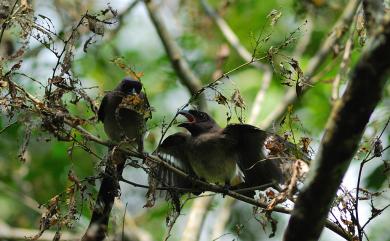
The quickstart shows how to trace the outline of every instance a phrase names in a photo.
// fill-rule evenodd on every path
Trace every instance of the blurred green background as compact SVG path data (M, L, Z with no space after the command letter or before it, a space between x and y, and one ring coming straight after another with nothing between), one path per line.
M71 72L80 79L83 87L91 87L85 90L98 104L105 91L113 89L126 74L113 60L120 58L137 72L143 72L142 80L151 105L154 109L153 118L148 124L149 131L146 140L146 149L153 152L161 135L162 124L170 121L178 108L189 100L190 94L180 82L165 52L161 42L142 2L127 12L132 1L35 0L31 2L35 16L41 14L51 19L53 30L58 33L69 31L72 25L76 24L84 12L97 13L108 6L118 11L121 21L106 27L104 36L95 36L86 53L82 50L89 31L80 32L80 39L77 43ZM35 116L17 112L10 118L3 109L0 121L0 130L16 122L0 133L0 224L19 228L38 229L40 214L36 204L46 203L54 196L65 191L69 184L68 173L71 169L80 179L95 175L99 170L99 160L76 146L72 148L72 143L60 142L53 136L40 130L40 124ZM346 0L307 0L303 1L283 0L274 1L234 0L210 1L210 3L229 24L244 46L252 52L257 35L270 35L270 40L260 45L259 56L265 56L269 47L277 45L300 27L293 42L281 50L281 55L296 58L304 72L308 62L318 50L347 5ZM229 45L217 27L207 15L198 1L159 1L159 13L163 18L168 29L181 48L192 69L199 77L204 85L210 83L216 70L224 72L231 70L245 62ZM323 59L317 75L321 80L294 105L292 114L295 120L293 124L294 135L311 137L314 154L317 148L332 106L331 97L332 81L338 72L347 35L332 50L328 57ZM127 205L127 214L133 218L136 224L154 240L161 240L166 229L165 220L169 206L162 200L154 207L149 209L143 208L146 190L122 184L121 201ZM217 240L268 240L269 226L265 231L253 216L251 206L238 202L233 206L232 215L225 235ZM218 88L228 97L238 88L245 102L244 119L248 119L255 97L262 85L263 72L249 66L233 72ZM44 83L51 77L56 60L52 53L31 37L20 71L25 74ZM389 186L389 172L385 173L382 160L390 160L388 150L383 157L375 159L365 166L362 185L372 191L386 191L377 201L378 208L390 203ZM386 84L383 100L373 115L362 144L368 147L381 130L390 112L390 85ZM282 85L283 79L275 73L262 105L262 111L256 122L258 124L280 103L285 92L289 87ZM369 224L367 233L370 240L389 240L388 224L390 220L390 213L387 209L382 215ZM227 107L216 103L213 90L206 90L209 111L222 127L227 124L226 117ZM217 194L203 227L201 240L210 240L209 235L216 220L216 214L224 199ZM78 202L79 218L67 232L80 233L87 227L90 213L88 202ZM64 98L71 113L88 119L95 115L82 100L76 105L70 104L71 96ZM192 201L188 201L175 226L170 240L180 240ZM21 75L15 75L14 80L35 95L42 96L44 91L38 84ZM1 48L8 42L13 44L16 50L23 42L18 40L20 28L16 26L6 30ZM352 190L356 182L359 158L352 162L343 185ZM26 134L26 123L32 123L33 128L27 150L24 154L25 162L21 162L18 157ZM121 231L123 210L117 207L113 210L111 231ZM130 180L146 184L146 176L142 171L127 168L125 175ZM363 47L359 43L361 36L355 36L349 70L359 58ZM280 240L287 221L287 215L274 214L279 223L276 236L270 240ZM101 124L93 121L84 127L101 138L107 139ZM274 27L267 16L274 9L283 14ZM106 148L94 143L88 143L89 147L101 157L105 156ZM230 50L221 65L218 59L219 50L227 45ZM320 240L343 240L326 229ZM281 134L289 130L289 126L281 126L275 121L273 130ZM370 213L369 202L362 201L363 221ZM390 140L388 127L382 138L383 146L387 146ZM14 62L2 63L2 71L6 72ZM345 87L346 76L342 77L341 90ZM232 122L238 122L234 112ZM97 192L90 186L92 194ZM6 93L2 88L1 97ZM170 132L179 130L174 127Z

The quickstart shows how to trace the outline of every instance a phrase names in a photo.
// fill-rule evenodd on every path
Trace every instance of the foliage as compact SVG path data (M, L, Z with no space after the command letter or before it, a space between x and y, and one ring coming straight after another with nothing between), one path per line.
M83 130L103 140L107 139L101 124L97 120L97 110L104 92L113 89L122 78L130 75L141 79L154 111L153 117L148 123L148 134L145 141L146 151L153 152L163 136L177 130L175 126L178 108L196 106L196 100L204 94L210 112L223 127L226 123L248 122L257 103L257 96L266 82L267 68L271 69L272 81L264 90L265 97L261 104L261 111L252 124L262 126L269 115L282 103L287 90L292 90L299 97L280 118L275 119L266 127L298 145L314 157L332 107L336 100L332 94L332 88L339 93L345 88L350 70L359 58L367 36L361 28L361 9L356 10L356 17L343 29L334 29L333 25L345 10L346 1L213 1L212 6L220 17L226 20L239 38L239 45L249 50L251 59L245 60L227 40L198 1L182 1L161 4L161 11L169 31L173 35L191 69L199 78L203 86L198 93L189 93L182 84L148 18L143 2L107 4L103 6L96 1L55 1L51 4L41 0L2 2L0 17L2 25L0 40L0 104L1 108L0 129L0 206L13 208L0 208L0 215L7 226L33 229L37 235L30 238L38 239L48 228L57 233L56 238L72 235L79 237L87 227L96 192L95 183L105 163L106 146L88 139ZM373 222L363 232L372 240L382 240L387 230L379 221L388 216L389 174L389 130L388 125L390 88L387 83L383 98L368 126L352 168L362 172L360 186L363 192L357 192L355 178L339 191L333 210L339 214L330 218L351 235L357 237L357 225L354 214L358 202L372 212L367 214L361 224ZM130 229L145 233L154 240L160 240L166 233L167 212L172 214L172 207L163 200L151 209L141 209L145 201L145 190L122 183L121 200L127 207L116 205L112 217L110 235L122 235L122 221ZM280 216L260 211L248 212L250 206L241 204L234 206L231 221L228 226L231 235L242 240L257 240L274 233L282 235L284 220ZM320 60L309 77L307 72L326 38L332 34L338 39ZM125 173L133 182L146 184L146 175L142 170L133 168ZM181 224L175 223L170 239L181 237ZM215 218L217 207L222 206L223 199L218 199L210 212ZM191 198L185 202L183 213L187 213L193 202ZM334 240L327 231L322 239ZM352 47L348 50L345 43L352 40ZM123 218L126 207L128 219Z

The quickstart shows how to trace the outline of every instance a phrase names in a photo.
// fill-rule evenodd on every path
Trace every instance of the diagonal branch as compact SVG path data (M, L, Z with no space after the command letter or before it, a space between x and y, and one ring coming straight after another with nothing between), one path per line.
M107 163L103 174L103 178L97 195L90 222L88 227L86 231L81 240L84 241L100 241L104 240L107 234L108 228L108 224L112 208L116 197L119 196L119 178L122 174L124 167L126 157L124 153L120 151L114 156L115 148L112 154L110 153L111 151L109 150ZM118 163L116 165L113 163Z
M263 79L261 88L256 95L255 99L248 122L250 124L254 124L260 113L261 109L261 105L264 99L266 92L268 89L273 76L272 70L270 66L254 60L255 56L246 49L241 43L237 36L225 20L208 4L207 0L201 0L201 3L206 13L214 22L216 24L227 41L234 49L243 60L249 63L256 68L263 71Z
M0 240L28 240L30 236L31 237L35 236L39 231L39 230L12 227L7 224L1 220L0 221ZM61 236L61 240L76 241L80 240L79 239L79 235L67 232L61 232L63 231L60 232ZM49 241L54 240L57 235L57 233L52 231L47 231L41 235L39 239L41 241Z
M157 13L157 6L153 0L146 0L145 3L151 20L154 25L169 58L173 68L177 74L181 83L190 91L191 95L195 95L202 87L201 81L195 74L191 69L188 63L185 59L180 48L171 35L164 24L162 19ZM206 107L206 101L204 95L200 95L198 101L199 107L204 110Z
M206 13L214 22L216 24L226 40L233 48L243 60L249 63L256 68L263 71L263 78L261 87L258 92L255 98L251 111L248 122L250 124L254 124L259 115L261 111L261 107L265 97L267 91L270 85L273 75L272 69L267 65L254 61L254 57L241 43L239 39L235 33L221 16L208 4L207 0L201 0L202 7L203 7ZM237 200L227 196L222 207L218 214L217 218L218 222L216 222L213 228L212 238L216 238L222 235L225 228L229 220L231 208ZM207 200L204 200L205 203L212 203ZM208 208L205 204L202 208L206 209ZM213 197L207 197L206 199L210 199Z
M188 218L187 223L184 229L183 234L181 241L194 241L199 240L202 229L203 223L204 225L205 218L210 206L211 206L212 202L214 196L206 192L203 195L198 198L197 197L191 207L191 211Z
M145 158L146 161L153 162L157 164L162 165L171 171L190 180L197 186L202 187L201 191L211 191L216 193L220 193L228 196L242 201L260 208L265 208L269 205L266 203L260 202L252 198L250 198L241 194L236 191L230 190L226 191L226 188L216 185L205 182L198 179L191 178L188 174L178 169L166 162L155 156L151 155L144 156L144 154L141 154L135 151L125 149L121 147L117 147L118 150L125 153L130 156L138 158ZM97 137L80 126L77 121L72 121L72 118L66 116L63 122L68 126L78 131L81 136L87 140L94 142L101 145L112 148L115 144L101 139ZM9 79L9 83L13 85L18 91L22 92L29 101L33 104L35 108L37 113L42 114L43 112L50 113L56 112L50 108L33 95L14 82ZM343 230L335 224L327 220L325 226L342 237L348 240L350 239L349 235ZM274 207L273 211L286 214L288 214L292 211L290 209L282 207Z
M353 156L357 149L365 127L373 111L380 100L385 82L390 70L390 61L382 61L390 58L390 17L385 20L384 25L379 28L379 31L368 45L354 69L352 73L346 90L341 99L336 102L333 109L327 124L326 129L319 152L309 172L306 185L299 196L294 209L284 236L284 241L297 240L317 240L322 230L334 197Z
M360 2L359 0L350 0L343 13L339 19L333 27L331 33L325 41L321 46L321 47L315 55L309 62L305 72L305 81L308 85L302 86L304 87L302 91L305 92L309 89L308 86L312 83L312 79L316 72L322 64L327 56L331 51L333 46L343 37L355 14L358 6ZM266 118L260 124L260 128L265 129L269 128L274 120L278 120L285 112L288 106L296 102L297 98L295 88L290 88L286 93L283 99Z
M223 18L219 16L217 12L210 6L206 0L201 0L201 3L207 15L211 17L222 33L227 41L235 50L239 55L241 58L247 62L251 62L252 59L253 61L254 56L241 44L239 39L232 29L230 27ZM260 63L261 62L253 62L252 65L257 68L266 71L271 71L271 69L268 65Z

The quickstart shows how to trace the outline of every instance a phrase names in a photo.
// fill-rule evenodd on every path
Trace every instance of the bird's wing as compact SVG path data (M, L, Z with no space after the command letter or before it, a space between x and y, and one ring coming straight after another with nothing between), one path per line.
M188 139L191 137L187 134L183 133L176 133L169 136L162 142L157 151L157 155L163 160L180 170L188 174L193 176L195 175L188 161L187 155L188 151ZM163 186L172 187L187 188L191 188L192 186L191 182L185 178L161 165L158 167L157 174L157 178Z
M101 102L98 112L98 120L104 122L105 114L105 109L107 104L108 98L108 97L109 96L105 95Z
M223 132L227 135L236 140L235 148L237 149L238 157L237 163L244 174L244 179L247 185L254 186L262 185L274 182L284 183L283 175L279 166L279 159L268 159L267 156L266 150L264 149L265 143L270 134L254 126L243 124L231 124L226 127Z

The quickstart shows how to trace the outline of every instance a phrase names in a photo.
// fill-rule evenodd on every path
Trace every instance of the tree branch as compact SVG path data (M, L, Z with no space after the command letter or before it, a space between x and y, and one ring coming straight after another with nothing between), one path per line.
M38 233L41 231L39 230L20 228L17 228L11 227L2 221L0 219L0 240L26 240L26 237L33 237ZM74 241L78 241L79 239L79 235L70 233L68 232L60 232L61 234L61 239L63 240ZM46 231L46 232L42 234L39 238L40 241L50 241L55 239L52 239L56 236L56 232L50 231Z
M119 194L119 177L121 177L126 159L125 153L118 151L114 155L115 149L113 149L112 154L110 148L107 156L107 161L103 175L103 178L97 195L89 225L86 231L81 240L84 241L101 241L105 239L107 234L110 215L115 199Z
M356 12L357 7L360 2L359 0L351 0L349 2L340 18L333 27L331 33L322 45L315 55L309 62L305 72L305 81L308 85L312 83L312 79L315 73L324 61L326 57L332 49L332 48L344 35L354 16ZM288 106L292 104L297 101L297 97L296 93L295 88L290 88L286 93L283 99L266 118L261 122L259 126L263 129L267 129L271 126L272 122L279 119L285 112ZM309 89L307 84L303 88L303 93Z
M306 184L298 198L287 228L284 235L284 241L297 240L317 240L322 230L332 202L338 188L354 154L357 149L365 127L373 111L380 100L385 82L390 69L390 61L382 61L390 58L390 18L387 18L382 26L368 45L354 69L345 92L340 100L335 103L332 113L329 119L319 152L309 172Z
M252 60L254 57L240 42L239 38L237 36L234 32L222 17L220 17L216 11L210 6L206 0L201 0L201 3L207 15L211 17L222 33L227 41L235 50L239 55L241 58L247 62L253 62L253 63L250 64L257 68L266 71L270 71L272 72L269 66L261 63L259 62L254 62Z
M173 68L177 74L181 83L190 91L191 95L195 95L198 91L202 89L202 85L201 81L190 68L189 64L185 59L180 48L168 31L166 27L163 22L162 18L157 14L157 7L153 0L146 0L145 4L152 22L153 23L160 38L167 54L169 58ZM200 108L204 110L206 107L206 101L203 94L199 96L198 103Z
M138 158L144 158L148 161L158 164L162 165L171 171L192 181L195 185L204 188L201 190L208 190L216 193L220 193L242 201L260 208L267 208L268 204L257 201L254 199L240 194L236 191L230 190L226 191L226 188L213 184L212 184L190 177L189 174L185 173L166 162L162 160L156 156L150 155L145 156L133 150L128 150L124 148L116 146L116 148L130 156ZM115 146L115 143L105 141L95 136L83 128L76 122L70 118L66 116L64 120L65 124L79 132L83 138L108 147L112 147ZM54 113L54 110L48 107L42 102L34 96L25 90L14 82L9 80L10 84L11 84L18 90L24 94L33 104L37 110L38 113L46 112L47 113ZM339 227L335 224L329 221L326 221L326 226L331 230L348 240L350 237ZM281 213L289 214L291 210L287 208L277 206L273 208L273 211Z
M184 229L183 234L181 241L194 241L199 240L200 235L205 218L210 205L211 205L214 196L210 196L209 193L205 192L202 197L196 199L193 204L191 208L191 211L188 218L187 223Z
M124 232L126 234L124 235L129 237L129 240L133 240L135 236L135 240L142 241L152 241L153 239L151 234L137 225L136 221L133 216L131 216L126 212L124 218L123 222L124 222L125 228ZM116 199L114 205L115 207L125 212L126 210L126 207L120 200ZM131 230L130 232L128 231Z

